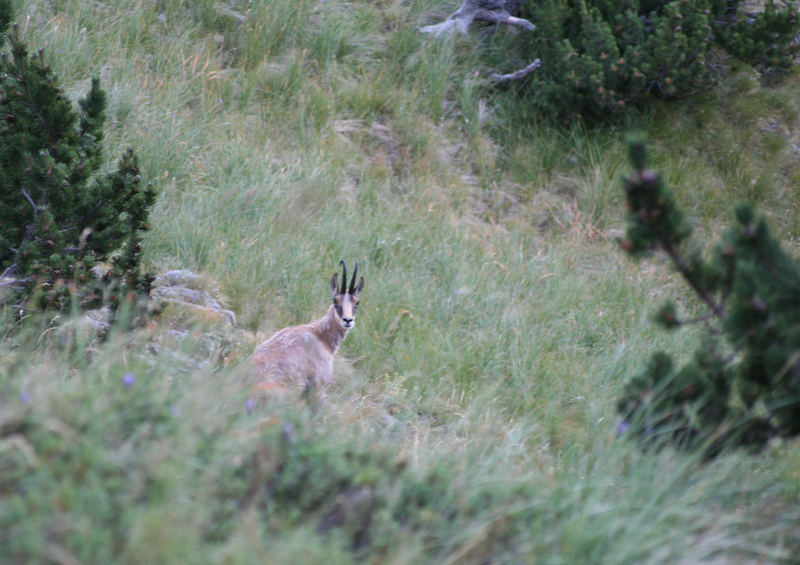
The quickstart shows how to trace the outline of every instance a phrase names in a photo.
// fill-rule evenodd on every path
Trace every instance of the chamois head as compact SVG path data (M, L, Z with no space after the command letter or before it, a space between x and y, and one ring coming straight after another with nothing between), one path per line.
M333 275L331 281L331 288L333 295L333 304L336 317L341 327L347 330L351 329L354 325L354 321L355 315L359 301L358 295L364 287L365 280L363 276L358 280L358 284L356 285L358 262L356 262L352 278L347 288L347 274L345 261L341 259L340 263L343 269L341 287L339 289L337 278L337 273Z

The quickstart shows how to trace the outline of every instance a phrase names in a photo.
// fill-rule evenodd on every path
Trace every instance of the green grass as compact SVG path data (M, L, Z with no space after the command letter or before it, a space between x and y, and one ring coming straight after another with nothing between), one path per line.
M476 37L436 41L414 31L449 10L430 1L330 2L17 2L17 18L32 48L44 47L67 92L80 96L97 73L109 95L108 158L113 162L127 145L137 150L145 175L160 191L144 252L150 270L190 268L218 286L243 331L237 355L228 366L188 364L193 351L149 353L167 330L158 327L113 337L103 346L36 327L8 334L0 344L0 563L159 563L348 562L399 563L602 563L791 562L798 552L798 444L776 445L760 458L732 452L708 464L678 452L645 453L616 434L615 401L624 384L656 349L689 354L697 339L691 330L669 335L652 326L649 317L666 296L691 304L685 287L657 257L639 265L627 260L614 242L623 225L621 177L627 168L621 127L549 126L532 116L511 90L491 90L477 71L499 60L513 35L502 29L480 47ZM715 91L678 104L658 105L632 124L649 134L654 159L703 234L720 232L740 198L754 199L789 246L798 233L796 134L797 78L768 91L743 70L734 71ZM316 411L302 404L266 402L249 411L235 364L273 330L321 315L328 304L328 282L340 258L358 262L367 282L357 324L338 353L337 381Z

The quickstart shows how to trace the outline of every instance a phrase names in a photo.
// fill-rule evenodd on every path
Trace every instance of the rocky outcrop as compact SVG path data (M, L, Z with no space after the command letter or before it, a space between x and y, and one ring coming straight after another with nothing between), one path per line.
M236 314L223 306L223 299L210 282L194 272L186 270L172 270L155 277L151 294L151 309L154 313L148 326L150 333L149 354L153 356L167 355L187 370L207 368L211 365L228 363L239 357L239 352L247 341L245 332L236 328Z

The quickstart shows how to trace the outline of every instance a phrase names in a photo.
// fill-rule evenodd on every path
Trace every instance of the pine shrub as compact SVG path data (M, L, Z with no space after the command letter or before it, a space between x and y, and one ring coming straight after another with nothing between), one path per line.
M0 35L5 31L12 20L13 16L13 10L11 4L11 0L0 0Z
M627 231L621 247L635 257L657 250L665 254L699 300L704 312L692 320L682 320L675 303L664 304L655 318L666 328L678 329L692 321L704 324L706 331L691 360L678 368L670 355L663 352L654 354L643 372L628 382L617 407L624 418L623 427L648 445L663 443L699 447L711 456L727 445L759 449L774 439L800 436L800 264L773 238L764 219L757 216L748 203L736 207L736 221L724 234L707 258L691 239L691 228L660 175L647 169L644 142L632 141L630 149L634 171L625 181L628 212Z
M750 13L737 9L738 2L720 2L719 15L713 26L716 39L728 52L739 59L767 72L786 72L796 58L800 49L800 42L797 35L799 31L797 12L792 10L780 10L771 0L765 3L763 12Z
M653 98L673 99L690 95L709 86L713 78L708 63L709 50L715 38L735 56L766 69L786 69L796 54L797 14L789 9L779 10L770 0L764 13L753 16L742 15L738 1L700 0L547 0L524 3L525 16L537 24L537 29L525 51L527 60L537 56L544 63L530 78L523 90L526 96L544 113L560 118L580 115L585 117L618 115Z
M88 309L108 302L115 307L123 298L132 302L148 293L152 278L140 271L141 237L147 227L148 211L155 199L153 188L142 181L136 156L132 150L125 151L113 173L103 172L103 127L105 118L106 96L97 79L92 79L90 91L75 107L65 96L42 51L31 55L15 27L7 37L8 49L0 60L0 229L0 301L12 305L21 312L64 309L75 304Z

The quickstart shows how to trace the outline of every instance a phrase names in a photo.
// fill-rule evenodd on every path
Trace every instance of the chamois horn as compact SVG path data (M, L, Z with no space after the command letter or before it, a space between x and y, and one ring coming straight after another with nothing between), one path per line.
M356 261L355 266L349 288L348 292L352 295L354 294L357 277L358 263L358 261Z
M346 290L347 281L347 277L346 266L344 259L340 260L340 264L341 264L343 269L343 273L340 292L342 294L344 294Z

